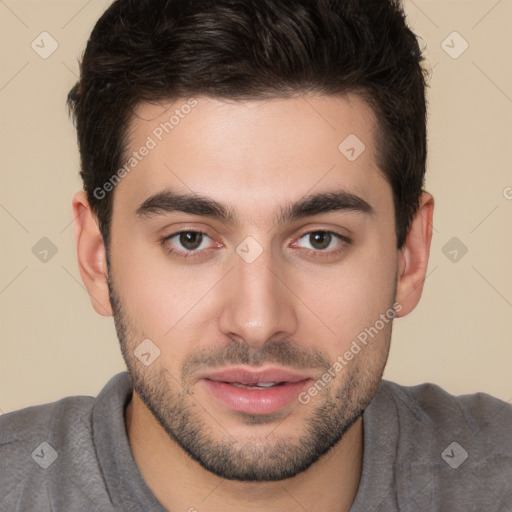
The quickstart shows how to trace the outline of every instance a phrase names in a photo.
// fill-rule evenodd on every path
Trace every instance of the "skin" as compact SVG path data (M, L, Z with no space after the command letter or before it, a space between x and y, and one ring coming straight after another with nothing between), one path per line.
M124 358L136 389L126 411L127 433L137 465L154 494L168 510L230 511L278 511L315 510L348 511L356 495L362 469L363 435L361 413L376 392L388 356L392 325L391 321L306 405L294 401L277 413L263 417L235 412L213 398L199 377L201 370L228 367L246 360L248 367L298 367L318 378L348 349L355 338L395 305L397 317L410 313L420 299L427 266L432 232L433 197L424 191L404 247L397 250L392 190L377 166L375 143L376 120L370 107L356 95L337 97L310 94L286 99L278 98L263 101L229 102L200 97L197 106L114 188L109 275L104 244L83 190L74 196L75 236L80 271L97 313L114 316ZM210 197L235 211L238 222L231 224L207 216L178 212L141 217L135 211L149 196L168 189ZM356 195L371 205L373 214L341 210L275 224L280 209L310 194L342 189ZM188 99L158 105L140 104L131 126L128 154L142 146L155 127ZM194 257L178 258L167 250L188 251L178 237L162 242L164 238L183 229L208 232ZM349 161L337 147L349 134L356 134L367 148L355 161ZM147 367L134 356L134 349L148 337L160 351L159 357ZM245 261L235 250L246 237L254 237L263 251L252 263ZM335 232L352 240L348 244L333 236L326 250L304 233L314 230ZM332 435L322 453L305 455L300 443L317 448L326 435ZM186 453L200 442L199 461ZM272 453L290 456L280 465L271 459ZM279 478L288 467L295 474ZM225 467L214 464L224 456Z

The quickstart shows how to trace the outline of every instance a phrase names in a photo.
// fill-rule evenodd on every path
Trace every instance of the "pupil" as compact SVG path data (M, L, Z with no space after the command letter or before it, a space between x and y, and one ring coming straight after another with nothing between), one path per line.
M180 234L180 242L183 246L189 250L193 250L200 246L202 239L202 234L193 232L184 232Z
M327 232L316 232L309 235L312 239L312 245L319 249L324 249L328 247L330 243L331 239L331 234Z

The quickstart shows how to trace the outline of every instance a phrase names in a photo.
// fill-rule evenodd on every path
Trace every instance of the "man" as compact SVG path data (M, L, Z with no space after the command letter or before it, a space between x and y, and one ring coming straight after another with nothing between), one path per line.
M113 377L97 398L74 396L0 417L0 508L11 511L281 511L512 511L512 408L484 393L455 398L431 383L409 388L381 380L390 345L393 320L412 311L420 299L432 236L433 196L422 190L426 162L425 85L421 53L397 0L202 1L120 0L113 3L95 26L82 61L80 80L68 95L78 132L84 187L73 199L75 237L80 272L97 313L113 317L128 371Z

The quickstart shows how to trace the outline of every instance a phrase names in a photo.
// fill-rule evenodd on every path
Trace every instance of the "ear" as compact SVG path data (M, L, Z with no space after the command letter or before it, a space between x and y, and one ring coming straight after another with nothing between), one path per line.
M399 253L398 276L396 302L401 305L401 310L396 312L398 317L403 317L412 311L418 303L422 293L428 262L432 233L432 226L434 203L433 197L428 192L423 192L420 201L419 207L414 217L404 245Z
M111 307L107 284L108 272L106 261L106 252L102 236L98 226L97 220L88 202L86 194L83 190L76 193L72 202L74 221L74 236L76 247L80 274L89 294L92 305L96 312L103 316L112 316L113 312Z

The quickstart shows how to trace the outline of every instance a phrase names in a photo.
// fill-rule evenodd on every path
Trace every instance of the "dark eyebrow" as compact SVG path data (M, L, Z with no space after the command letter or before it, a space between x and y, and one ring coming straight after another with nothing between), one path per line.
M210 198L194 194L177 193L171 190L165 190L149 197L138 207L135 213L140 218L148 218L159 215L163 215L177 211L195 215L209 217L220 220L225 223L232 224L237 224L237 216L232 208L226 206ZM343 190L325 192L307 196L281 210L275 220L276 224L289 222L311 216L337 211L348 211L372 215L374 211L373 207L367 202L358 196Z
M300 219L311 216L338 211L348 211L366 214L370 215L374 214L374 209L370 204L358 196L343 190L325 192L307 196L297 202L290 205L279 213L276 219L276 224L287 222Z

